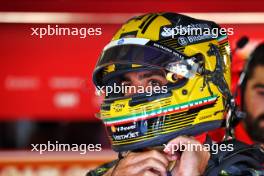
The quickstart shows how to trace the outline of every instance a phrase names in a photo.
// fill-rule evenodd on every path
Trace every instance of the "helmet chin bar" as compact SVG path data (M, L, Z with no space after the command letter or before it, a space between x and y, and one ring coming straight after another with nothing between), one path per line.
M204 132L214 130L212 129L220 128L223 124L223 120L216 120L218 121L210 122L206 122L198 125L194 127L195 126L191 126L179 131L175 131L175 132L163 135L163 137L161 138L156 139L156 138L149 140L144 141L128 145L120 146L112 146L113 150L117 152L122 152L133 151L137 151L143 149L147 147L152 147L165 146L163 145L168 143L167 142L173 139L177 136L185 135L187 134L191 136L199 135L200 134Z

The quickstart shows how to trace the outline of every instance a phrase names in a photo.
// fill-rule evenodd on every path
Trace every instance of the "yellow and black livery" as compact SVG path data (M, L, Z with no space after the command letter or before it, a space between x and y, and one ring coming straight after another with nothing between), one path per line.
M104 101L101 106L100 117L103 121L106 127L113 149L118 152L140 149L142 148L161 145L174 138L179 135L196 135L200 133L221 127L227 111L228 104L231 98L230 91L230 64L231 60L230 51L227 35L219 33L215 34L197 34L187 33L184 35L177 34L177 29L192 29L201 28L202 32L206 30L215 28L221 29L216 23L209 21L201 20L174 13L152 13L133 18L126 22L117 32L110 43L106 45L97 63L93 76L93 81L96 86L110 86L114 84L119 84L119 79L121 75L129 72L156 69L164 71L168 82L166 93L153 94L152 96L148 96L144 93L126 97L121 94L110 94L104 97ZM175 79L175 75L179 77L179 79Z

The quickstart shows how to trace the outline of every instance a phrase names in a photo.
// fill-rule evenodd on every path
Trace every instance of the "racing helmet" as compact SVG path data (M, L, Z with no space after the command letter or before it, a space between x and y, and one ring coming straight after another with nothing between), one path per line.
M229 44L227 36L215 22L192 18L187 16L175 13L150 13L144 15L135 17L127 21L116 33L110 42L104 48L96 65L93 75L93 82L97 88L107 88L112 87L112 91L117 86L123 86L121 79L125 74L132 72L137 72L149 70L157 70L161 71L167 81L166 86L166 91L154 92L150 95L143 91L129 96L127 96L120 90L113 93L109 92L100 92L103 97L103 103L101 104L99 117L103 122L106 128L113 150L119 152L135 150L149 147L160 146L172 139L180 135L197 135L207 131L222 127L230 99L230 65L231 61Z

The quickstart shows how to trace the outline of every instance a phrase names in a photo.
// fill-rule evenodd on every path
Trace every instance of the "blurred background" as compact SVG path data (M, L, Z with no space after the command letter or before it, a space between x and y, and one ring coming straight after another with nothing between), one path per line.
M237 42L241 37L246 36L250 39L248 44L244 48L234 52L232 73L233 77L232 87L234 88L239 75L249 54L259 42L263 41L264 33L264 2L260 0L238 0L230 1L226 0L216 1L206 0L202 1L190 0L169 0L165 1L159 0L142 0L138 1L118 0L107 1L103 0L80 0L76 1L68 0L0 0L0 7L0 176L24 176L47 175L51 176L68 175L82 175L90 169L101 163L112 159L116 156L111 150L103 127L99 120L94 117L101 101L95 96L95 90L92 84L92 72L102 49L109 41L114 33L127 19L142 13L168 11L186 14L194 17L216 21L223 27L229 27L234 28L234 35L230 37L231 46L234 51ZM74 153L50 153L41 156L37 153L29 152L32 144L42 143L46 145L47 141L73 144L102 144L103 152L91 153L84 156ZM42 38L32 34L32 28L48 27L47 25L73 28L101 28L102 35L92 35L82 39L78 36L46 36Z

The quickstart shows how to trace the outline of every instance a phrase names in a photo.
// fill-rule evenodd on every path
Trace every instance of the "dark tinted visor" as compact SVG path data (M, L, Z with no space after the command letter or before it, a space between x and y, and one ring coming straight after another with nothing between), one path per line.
M103 52L99 61L97 64L97 68L112 64L137 64L147 66L153 66L164 67L166 64L180 60L178 57L168 52L166 52L158 48L152 47L154 46L138 45L131 44L129 45L119 45L112 47L108 49Z

